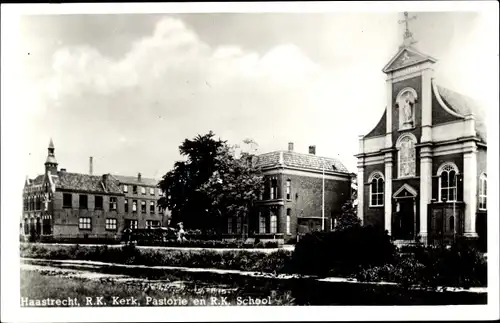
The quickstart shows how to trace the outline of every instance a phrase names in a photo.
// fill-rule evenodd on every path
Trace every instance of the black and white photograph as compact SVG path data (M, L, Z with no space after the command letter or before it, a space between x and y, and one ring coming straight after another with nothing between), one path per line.
M355 2L348 2L55 4L2 5L2 126L1 141L2 171L2 321L37 322L105 321L322 320L499 319L498 278L498 56L498 2Z

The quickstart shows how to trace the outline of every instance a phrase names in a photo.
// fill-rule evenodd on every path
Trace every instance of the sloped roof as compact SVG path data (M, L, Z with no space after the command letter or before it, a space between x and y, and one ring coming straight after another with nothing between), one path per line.
M159 181L155 179L141 177L141 180L139 181L137 176L129 176L115 175L111 175L121 183L130 184L142 185L155 186L157 185Z
M297 153L298 152L282 151L275 151L268 153L259 155L256 165L263 168L268 167L277 166L280 162L280 153L283 157L283 165L286 166L315 170L323 170L323 162L326 170L342 172L348 172L347 168L338 160L334 158L317 156L317 155Z
M454 112L464 116L468 114L474 114L476 123L476 132L478 136L482 141L487 142L486 119L486 109L480 104L476 101L466 96L453 91L443 87L436 84L437 91L449 109L450 109Z
M107 193L122 194L119 185L118 181L109 176L106 181L106 185L103 185L103 176L97 176L85 174L64 172L58 172L58 176L53 177L55 186L58 188L63 189L85 191L96 193Z

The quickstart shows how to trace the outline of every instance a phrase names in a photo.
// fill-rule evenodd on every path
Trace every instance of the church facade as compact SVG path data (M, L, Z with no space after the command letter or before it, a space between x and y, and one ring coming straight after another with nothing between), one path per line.
M358 214L364 225L371 225L386 230L395 241L403 244L418 241L428 244L452 241L460 236L485 239L486 233L487 198L487 169L486 165L487 143L484 110L473 100L438 85L433 76L433 69L436 59L422 53L413 47L407 30L404 43L382 71L386 74L386 109L376 126L365 135L360 136L358 160Z

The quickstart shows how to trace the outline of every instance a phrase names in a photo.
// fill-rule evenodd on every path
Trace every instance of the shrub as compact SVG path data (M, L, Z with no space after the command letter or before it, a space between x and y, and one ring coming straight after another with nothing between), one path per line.
M387 234L372 227L358 227L354 226L341 231L327 232L316 232L305 235L296 246L293 254L292 265L294 271L301 274L308 274L324 276L330 273L335 275L348 276L359 271L360 269L390 263L394 260L395 248Z
M417 246L407 250L412 252L398 255L393 264L380 265L362 270L354 276L361 281L379 281L383 280L397 283L404 286L418 285L433 288L440 286L468 288L474 286L487 286L487 263L483 254L470 244L459 241L449 249L441 248Z

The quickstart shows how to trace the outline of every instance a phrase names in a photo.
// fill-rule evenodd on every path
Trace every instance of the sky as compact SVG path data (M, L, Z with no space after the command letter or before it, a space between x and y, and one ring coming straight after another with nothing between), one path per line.
M26 175L33 176L43 172L49 139L53 138L58 166L69 171L87 173L89 156L93 156L93 174L107 173L160 178L181 158L178 148L183 140L213 130L217 136L231 144L241 144L246 137L258 142L258 154L287 148L289 141L294 143L295 151L307 153L309 145L316 145L317 155L339 158L354 173L359 135L367 134L378 122L385 108L385 78L382 69L397 52L403 38L402 12L331 13L248 13L57 15L23 16L20 21L20 39L22 94L19 99L25 128L22 149ZM436 58L435 77L439 84L481 101L485 100L484 81L490 79L492 70L486 65L475 63L499 58L490 45L491 30L481 12L409 12L417 17L409 23L419 50Z

